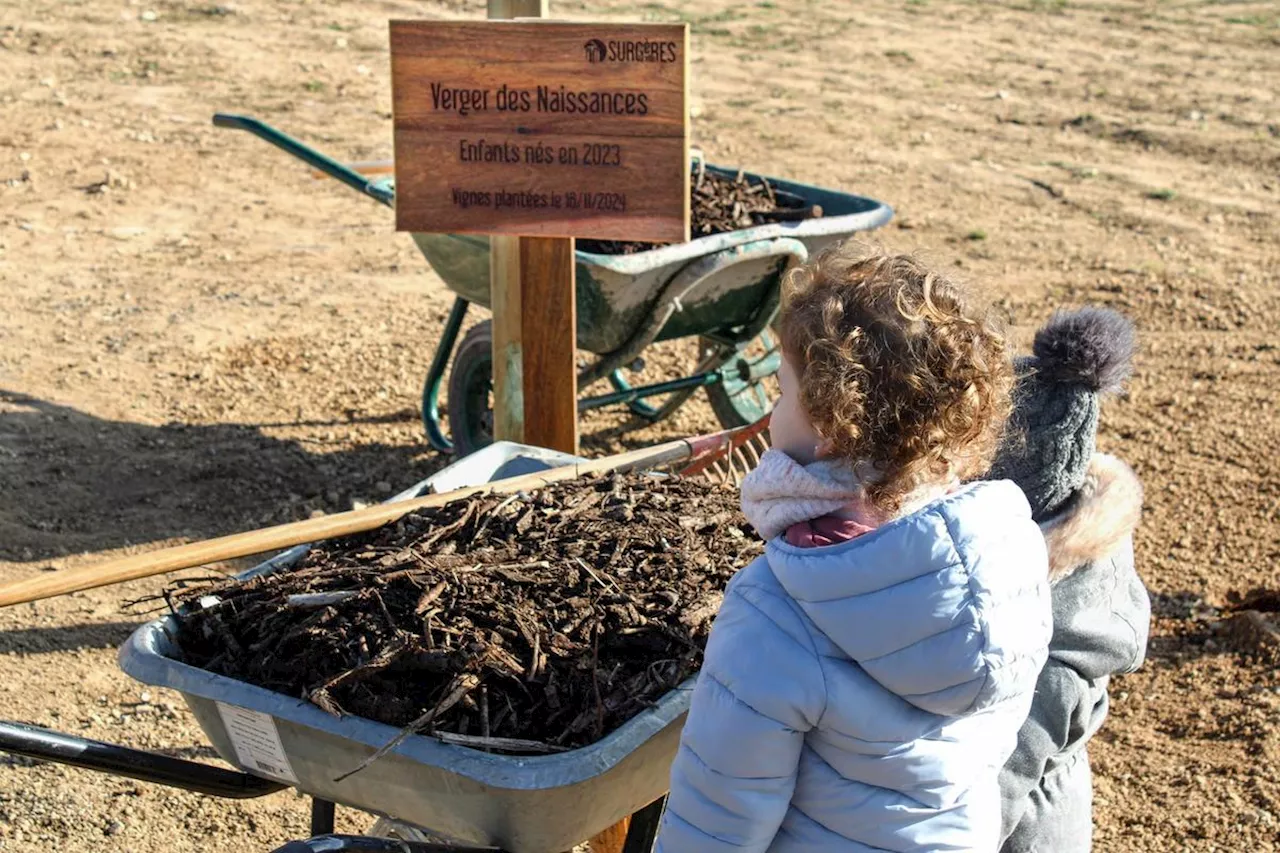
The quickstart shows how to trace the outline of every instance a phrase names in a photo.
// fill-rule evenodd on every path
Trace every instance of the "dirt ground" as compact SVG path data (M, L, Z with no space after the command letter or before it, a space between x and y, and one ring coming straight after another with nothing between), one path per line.
M1147 510L1136 548L1156 611L1149 660L1143 671L1115 683L1115 715L1095 743L1097 850L1275 851L1280 830L1280 678L1274 668L1242 656L1212 627L1235 594L1280 585L1280 340L1280 21L1274 3L885 0L786 0L551 3L559 14L577 19L690 20L696 141L713 161L870 195L894 205L898 216L880 237L892 247L915 248L991 290L1022 340L1059 305L1115 305L1138 322L1143 349L1129 396L1107 405L1099 443L1134 464L1147 486ZM246 135L210 127L214 110L252 113L344 159L391 156L387 19L481 17L477 2L185 2L0 0L0 560L0 579L18 578L379 499L446 464L423 443L417 397L451 297L385 211ZM143 617L120 604L160 588L156 579L0 611L0 716L213 761L203 734L175 694L138 686L117 669L114 650ZM263 851L307 833L306 800L289 792L238 804L6 757L0 761L0 848L13 851ZM701 400L659 427L621 434L624 419L606 412L585 424L591 454L716 427ZM367 827L370 817L339 809L343 829ZM674 370L685 351L651 362Z

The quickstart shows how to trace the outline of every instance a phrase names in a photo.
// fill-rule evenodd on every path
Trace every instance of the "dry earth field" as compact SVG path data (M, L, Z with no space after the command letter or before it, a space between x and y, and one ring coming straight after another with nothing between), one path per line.
M576 19L690 21L693 35L694 140L713 161L871 195L894 205L898 217L880 236L891 247L915 248L987 289L1006 311L1021 344L1054 307L1092 303L1119 307L1138 322L1143 349L1129 395L1108 405L1099 443L1134 464L1148 488L1137 556L1156 611L1148 665L1115 684L1115 715L1094 746L1099 851L1268 851L1280 844L1280 677L1211 629L1239 593L1280 586L1280 230L1280 11L1273 3L888 0L553 2L555 12ZM446 464L421 439L417 395L451 297L384 210L245 135L213 129L208 118L217 109L255 114L345 159L390 156L387 19L482 17L480 2L0 0L0 579L18 578L375 500ZM178 696L142 689L117 670L114 649L143 617L121 604L160 589L160 578L0 611L0 716L215 761ZM305 800L290 793L234 804L50 765L0 758L0 848L11 851L264 851L307 832ZM664 426L628 433L616 412L587 421L585 447L591 454L715 428L701 401ZM689 354L674 346L648 369L676 371ZM369 818L340 809L341 827L359 830Z

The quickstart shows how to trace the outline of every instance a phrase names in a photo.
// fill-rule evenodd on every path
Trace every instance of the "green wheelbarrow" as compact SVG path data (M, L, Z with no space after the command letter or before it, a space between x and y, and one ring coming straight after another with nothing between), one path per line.
M856 232L878 228L892 219L892 209L875 199L743 172L751 184L767 180L776 191L823 209L822 217L761 225L712 235L631 254L576 253L577 347L597 357L577 376L580 390L607 380L612 390L580 398L579 412L621 404L645 422L661 421L703 388L717 419L727 430L754 423L769 412L771 404L765 381L777 372L781 358L770 325L779 307L782 273L828 245ZM487 319L461 333L471 303L489 307L489 241L483 236L437 233L413 233L416 245L455 297L423 387L422 417L428 440L436 450L466 455L492 442L492 331ZM387 206L394 206L394 178L366 176L261 121L249 117L219 114L214 117L215 126L246 130ZM642 367L644 349L657 342L685 338L698 338L698 358L687 376L633 387L624 372ZM452 355L447 384L448 436L440 415L439 396ZM706 171L732 178L740 173L703 163ZM665 396L659 406L648 401Z

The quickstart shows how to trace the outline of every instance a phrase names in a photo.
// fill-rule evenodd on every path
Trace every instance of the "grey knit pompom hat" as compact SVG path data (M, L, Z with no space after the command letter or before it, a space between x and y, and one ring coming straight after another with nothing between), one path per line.
M1117 391L1130 373L1136 344L1133 323L1117 312L1099 307L1057 313L1035 334L1033 356L1015 360L1018 380L1014 390L1014 408L1003 444L987 478L1013 480L1025 493L1036 521L1041 521L1060 511L1084 484L1090 460L1096 448L1100 395Z

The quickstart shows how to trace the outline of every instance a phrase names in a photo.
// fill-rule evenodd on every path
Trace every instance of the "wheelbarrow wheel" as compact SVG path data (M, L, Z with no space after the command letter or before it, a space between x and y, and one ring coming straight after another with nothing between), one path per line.
M460 458L493 443L492 375L492 321L486 320L471 327L457 346L447 384L448 421L455 450Z
M767 329L743 351L730 359L723 368L723 381L705 388L712 411L723 428L735 429L756 423L770 412L775 394L778 348L776 338ZM711 340L703 338L701 342L704 352L717 345Z

